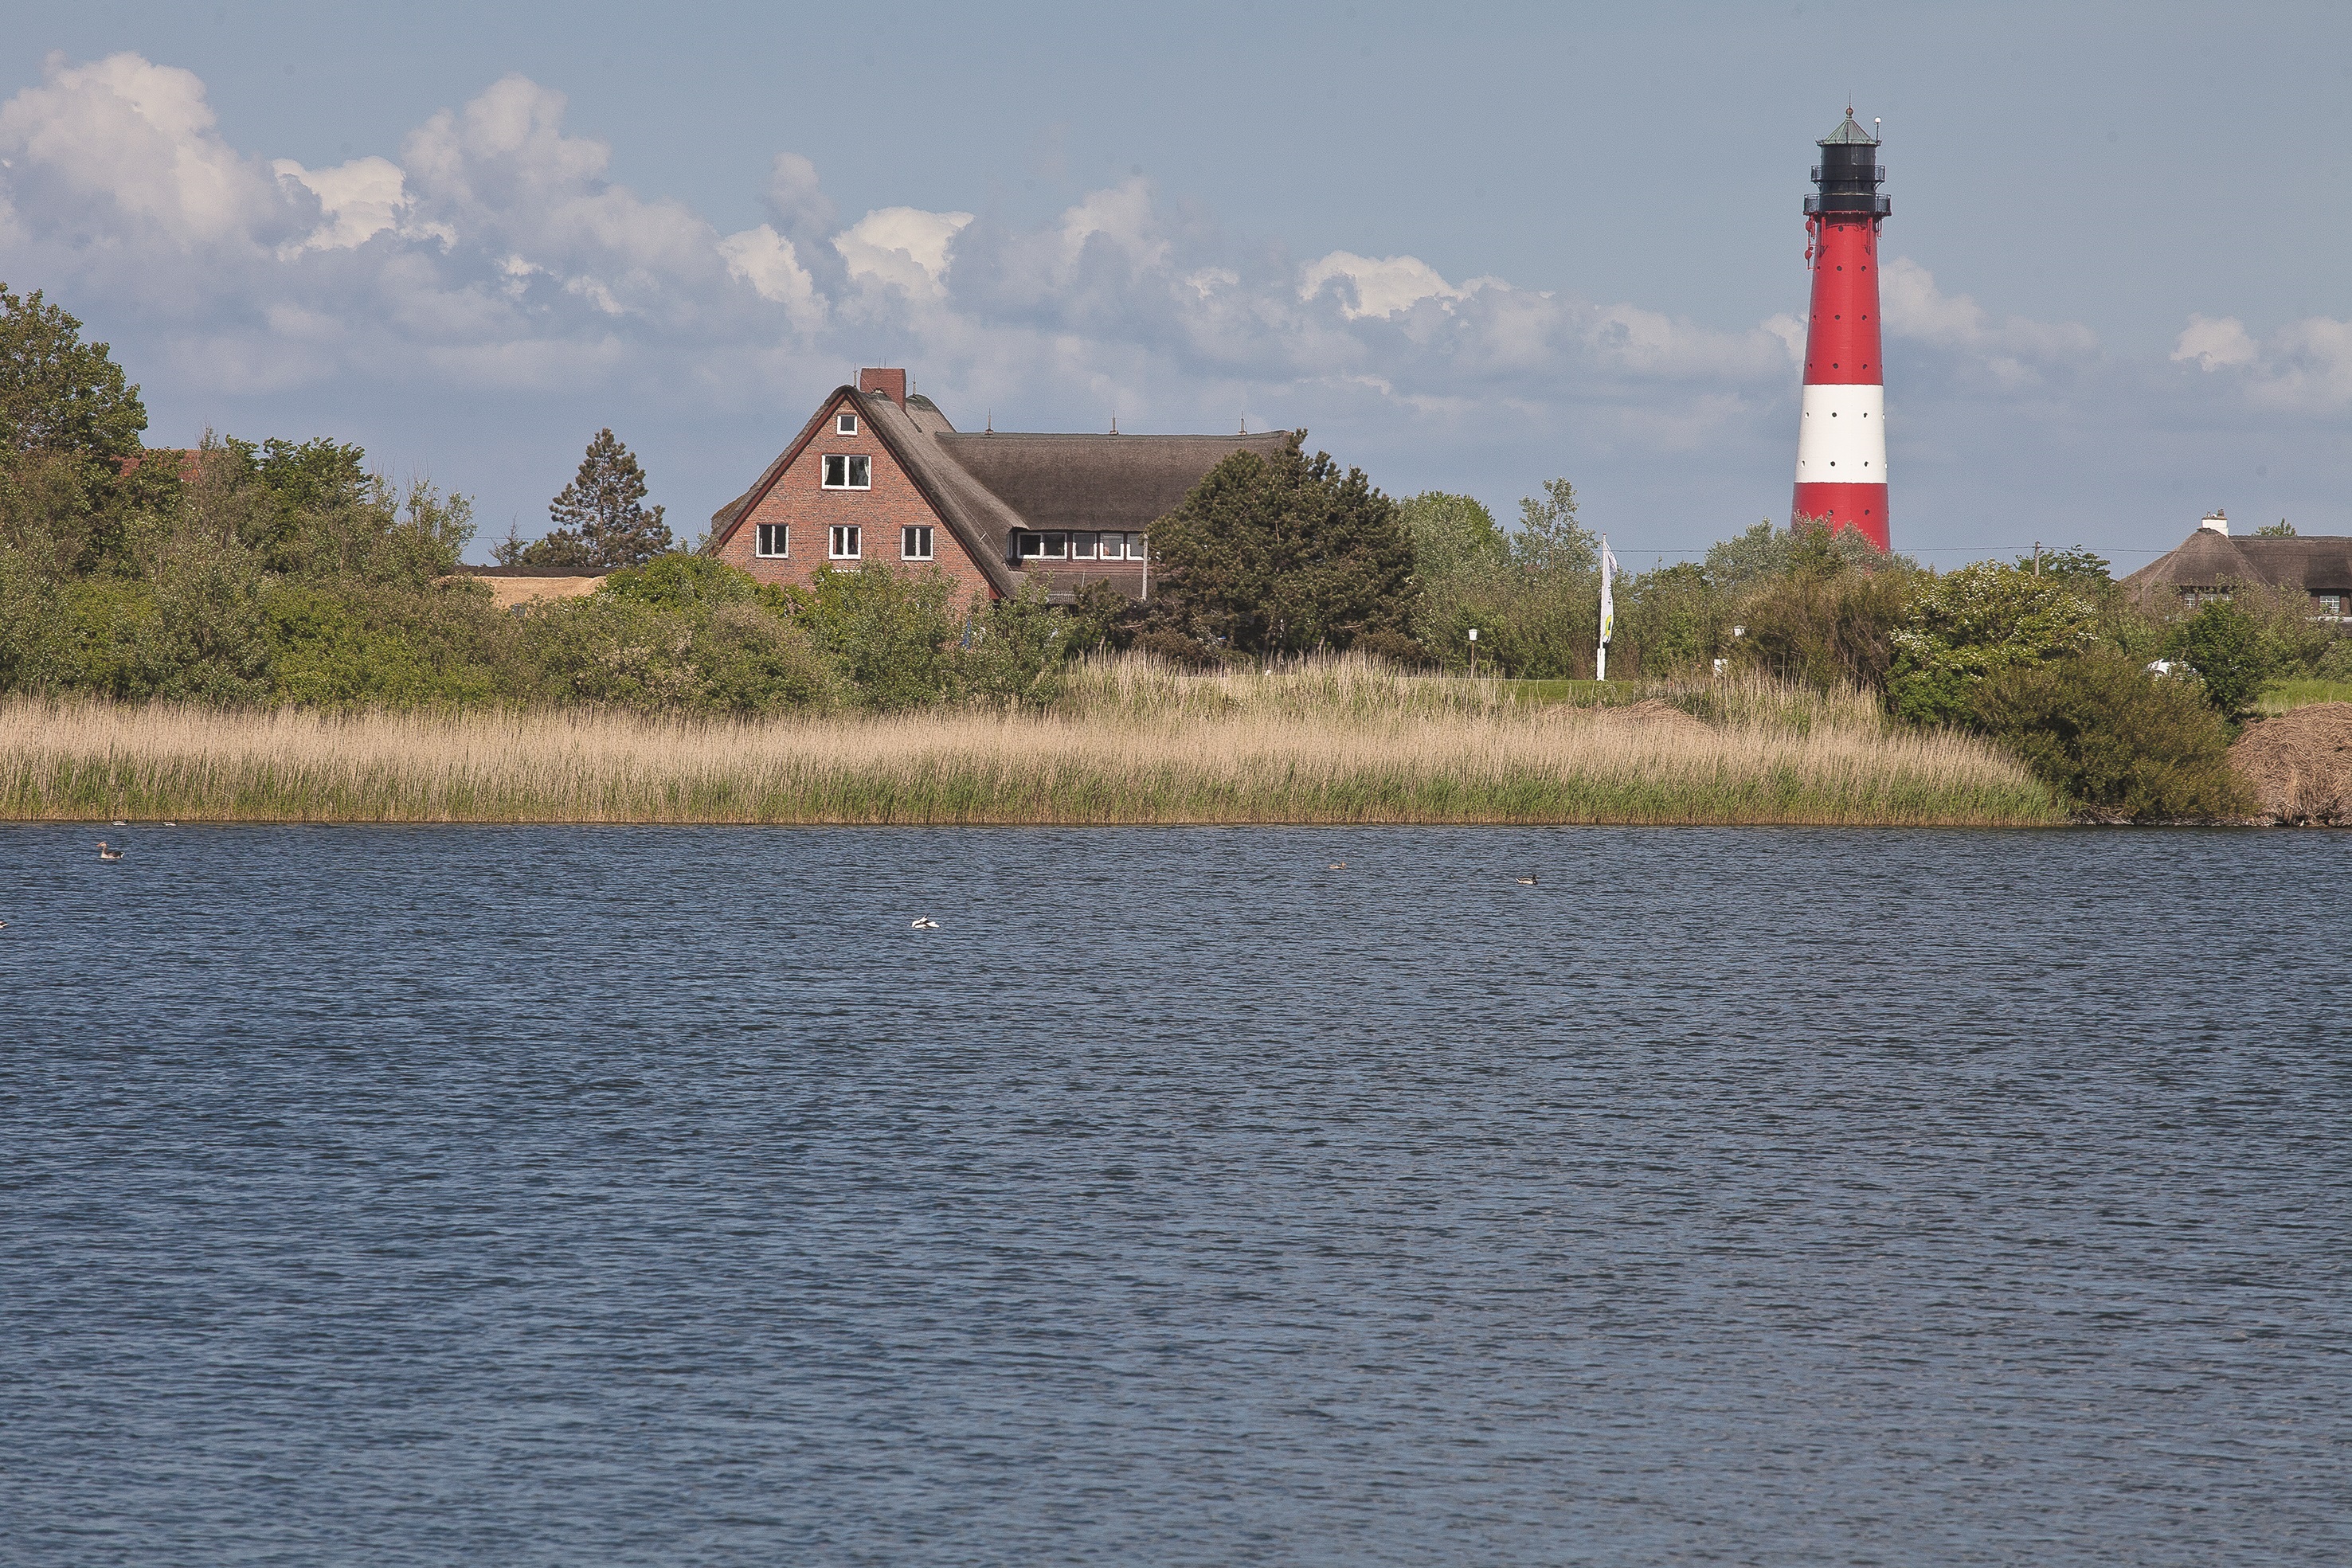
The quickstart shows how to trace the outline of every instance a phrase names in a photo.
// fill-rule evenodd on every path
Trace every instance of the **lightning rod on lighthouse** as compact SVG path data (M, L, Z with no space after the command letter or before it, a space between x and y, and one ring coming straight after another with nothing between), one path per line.
M1886 172L1877 162L1879 139L1858 124L1849 105L1845 120L1820 143L1822 161L1811 172L1818 193L1804 199L1811 281L1793 511L1835 529L1855 529L1881 550L1889 548L1884 392L1879 303L1879 231L1892 206L1889 198L1877 193Z

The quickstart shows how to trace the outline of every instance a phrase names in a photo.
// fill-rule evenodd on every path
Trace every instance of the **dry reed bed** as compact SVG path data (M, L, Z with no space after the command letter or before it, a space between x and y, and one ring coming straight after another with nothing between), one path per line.
M1265 677L1221 695L1195 682L1167 701L1097 671L1058 716L1024 716L962 711L885 718L835 716L754 723L661 721L604 712L317 715L16 700L0 706L0 818L57 820L884 824L1400 823L1712 823L2023 825L2063 821L2063 808L2017 764L1963 737L1896 733L1826 716L1804 727L1521 708L1475 692L1326 690Z

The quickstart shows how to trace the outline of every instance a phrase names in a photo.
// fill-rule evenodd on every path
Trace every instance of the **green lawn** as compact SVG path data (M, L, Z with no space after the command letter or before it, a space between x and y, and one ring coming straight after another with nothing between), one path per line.
M2257 712L2267 715L2283 713L2292 709L2323 703L2352 702L2352 683L2315 679L2298 679L2271 683L2265 687L2256 705Z

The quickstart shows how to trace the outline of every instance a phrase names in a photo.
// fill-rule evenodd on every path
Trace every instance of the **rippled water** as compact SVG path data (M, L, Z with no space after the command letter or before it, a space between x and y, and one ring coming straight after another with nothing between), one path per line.
M80 830L1 827L0 1556L12 1563L2338 1563L2352 1560L2352 837L2336 834L1321 830L1094 831L146 829L106 865Z

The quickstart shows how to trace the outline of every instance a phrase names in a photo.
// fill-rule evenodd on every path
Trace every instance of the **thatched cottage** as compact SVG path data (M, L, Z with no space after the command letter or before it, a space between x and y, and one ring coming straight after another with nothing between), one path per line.
M2352 612L2352 536L2232 537L2226 516L2218 509L2180 546L2123 579L2123 586L2144 599L2172 594L2191 608L2210 600L2227 597L2238 588L2258 585L2305 591L2315 601L2319 615L2340 619Z

